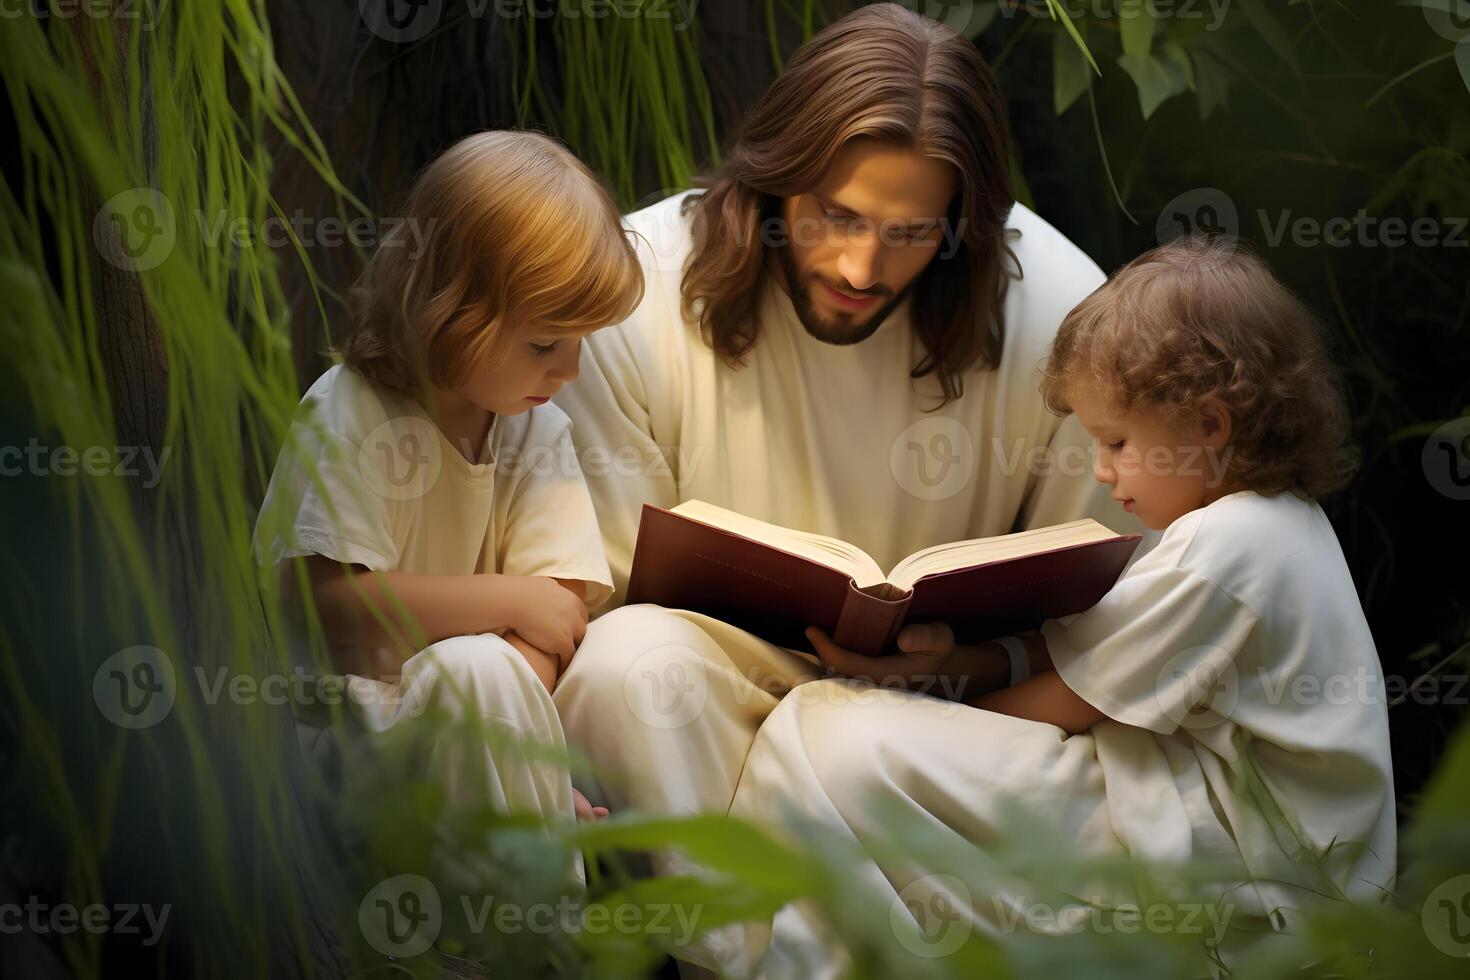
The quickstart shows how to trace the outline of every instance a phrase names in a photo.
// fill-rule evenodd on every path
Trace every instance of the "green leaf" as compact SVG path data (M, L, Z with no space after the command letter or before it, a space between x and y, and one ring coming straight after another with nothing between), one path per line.
M1054 20L1059 20L1077 47L1086 58L1089 64L1097 74L1101 76L1101 71L1072 19L1060 4L1060 0L1047 0L1048 8Z
M1301 73L1289 35L1282 25L1268 10L1262 0L1240 0L1240 4L1247 18L1266 42L1296 73Z
M1207 120L1216 107L1228 109L1229 72L1225 67L1206 51L1196 48L1192 53L1194 68L1195 90L1198 96L1199 109L1201 122Z
M1163 101L1172 96L1187 91L1190 87L1189 77L1184 69L1172 58L1164 60L1152 55L1144 56L1126 54L1119 56L1118 63L1129 75L1137 86L1143 118L1148 119Z
M1167 68L1172 71L1176 71L1183 77L1187 90L1195 90L1196 82L1191 62L1183 47L1171 41L1165 43L1161 49L1161 54Z
M1156 23L1152 3L1147 0L1120 0L1118 12L1120 34L1124 52L1131 55L1143 56L1149 54Z
M1462 724L1445 749L1441 762L1425 788L1415 813L1413 826L1436 821L1463 821L1464 815L1470 808L1470 724Z
M1090 86L1091 78L1085 58L1064 32L1056 31L1053 35L1052 53L1054 109L1057 115L1064 113Z
M748 886L775 891L789 896L801 893L810 886L811 872L809 864L761 830L748 823L721 815L692 818L670 818L632 815L625 818L611 818L576 827L576 839L583 847L592 849L651 850L660 847L676 847L697 863L709 869L736 875Z

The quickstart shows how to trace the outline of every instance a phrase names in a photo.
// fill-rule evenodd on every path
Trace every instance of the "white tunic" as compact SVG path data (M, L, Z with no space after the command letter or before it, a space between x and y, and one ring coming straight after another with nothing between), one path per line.
M1396 852L1396 828L1385 687L1375 646L1335 532L1318 504L1290 495L1270 497L1242 490L1180 517L1097 605L1082 613L1047 622L1042 629L1058 671L1071 689L1120 724L1104 722L1093 729L1114 831L1133 853L1164 859L1199 857L1225 862L1252 884L1234 897L1259 913L1300 907L1314 892L1377 901L1392 887Z
M538 575L586 581L589 607L602 603L611 592L611 581L592 504L578 467L567 416L553 404L538 406L521 415L495 418L475 464L451 444L416 401L378 389L343 364L327 370L306 392L265 496L254 542L258 562L271 566L287 557L315 554L377 570L453 576L493 572L521 576Z
M374 570L443 575L487 573L565 578L586 582L589 606L605 600L612 586L590 498L577 467L566 415L551 404L517 416L497 417L473 464L453 446L416 402L373 387L359 374L340 364L326 371L305 394L269 484L253 536L256 559L272 573L284 558L315 554ZM384 681L349 674L344 706L353 721L341 728L319 710L326 697L294 705L303 749L353 786L430 779L458 804L537 814L548 820L573 820L572 787L566 768L485 735L494 730L565 752L564 732L551 697L524 657L499 635L490 633L442 639L406 659L397 678ZM295 670L316 673L303 621L293 614L288 641ZM412 752L362 752L385 739L410 740ZM446 716L454 723L421 722Z
M1008 290L1004 353L997 369L966 375L964 397L937 412L938 382L908 377L923 355L902 306L871 338L845 348L808 337L783 292L768 286L758 314L764 333L741 369L727 369L680 312L680 280L691 242L678 197L631 215L647 280L645 299L629 321L590 336L583 349L581 377L557 397L570 416L618 588L627 582L641 505L699 498L769 521L844 538L869 551L884 568L924 546L1093 516L1120 533L1144 530L1091 477L1091 440L1076 419L1051 416L1038 396L1039 368L1064 314L1104 280L1096 265L1047 223L1018 204L1009 219L1024 277ZM1093 855L1135 848L1143 854L1238 853L1236 881L1250 877L1265 849L1256 818L1232 800L1212 820L1211 780L1243 752L1213 758L1208 735L1165 735L1107 720L1087 735L847 679L823 678L816 663L705 616L644 605L619 608L595 621L555 697L570 737L610 779L601 796L614 806L663 813L726 812L762 822L793 808L834 834L863 843L886 840L883 803L983 847L1001 832L1003 803L1022 801ZM1349 868L1348 891L1367 894L1393 872L1392 801L1381 707L1317 710L1306 732L1289 709L1266 715L1253 691L1231 720L1274 796L1314 843L1357 835L1389 863ZM1224 535L1271 543L1234 568L1276 593L1268 605L1242 586L1232 592L1285 642L1275 668L1290 673L1296 650L1344 648L1376 673L1371 644L1331 530L1317 508L1275 500L1261 510L1292 514L1288 529ZM1067 681L1094 669L1086 650L1152 649L1153 635L1230 648L1245 641L1240 619L1209 617L1192 633L1188 616L1224 601L1199 585L1182 605L1159 595L1160 612L1133 606L1134 622L1082 614L1062 640L1063 620L1047 624ZM768 924L710 940L683 956L738 972L763 957L767 976L821 977L842 973L818 916L796 902ZM873 862L868 879L901 910L934 895L938 879L897 858ZM1171 569L1168 555L1145 567L1149 532L1117 597ZM979 927L1006 934L988 893L978 884L967 903ZM1132 707L1155 689L1123 671L1115 697ZM654 856L663 874L689 870L676 853ZM1111 674L1100 683L1076 682L1084 697L1113 691ZM1226 585L1237 582L1186 564L1187 572ZM1230 497L1210 511L1227 515L1245 503ZM1113 629L1128 632L1128 644L1103 643ZM1203 514L1179 521L1176 542ZM1185 704L1166 684L1169 712ZM1360 730L1345 733L1349 716L1366 718ZM957 868L971 851L956 847Z
M1092 442L1075 418L1052 416L1037 396L1038 370L1063 315L1105 279L1095 264L1046 222L1017 204L1008 224L1023 234L1013 245L1025 276L1009 286L1004 352L998 370L967 373L963 397L941 409L938 379L909 377L925 354L910 325L906 302L872 336L852 346L833 346L808 336L785 293L768 279L759 314L764 335L739 369L729 370L680 312L680 281L691 238L680 194L626 218L638 237L647 286L642 304L626 322L591 335L584 344L579 380L563 388L556 400L575 421L573 433L597 510L619 596L626 585L642 502L668 507L695 497L773 523L847 539L870 553L885 570L915 550L949 541L1000 534L1092 516L1121 533L1144 530L1091 478Z

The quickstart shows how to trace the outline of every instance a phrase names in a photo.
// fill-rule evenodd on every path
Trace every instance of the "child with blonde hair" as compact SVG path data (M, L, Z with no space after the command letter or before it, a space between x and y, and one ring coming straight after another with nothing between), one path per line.
M341 359L307 390L269 484L254 537L260 563L279 567L286 598L308 589L314 602L291 605L297 670L317 669L305 642L307 619L314 613L327 640L327 674L345 676L352 724L359 731L415 735L414 774L439 782L452 800L556 817L605 815L572 788L566 769L449 728L431 732L419 719L428 708L562 750L565 740L550 694L585 632L589 612L613 592L596 517L569 437L570 421L549 399L577 376L581 338L628 315L642 296L642 275L613 203L588 169L560 144L536 133L484 132L456 142L417 176L394 232L382 241L354 291L351 327L335 349ZM337 747L329 729L317 729L328 757Z

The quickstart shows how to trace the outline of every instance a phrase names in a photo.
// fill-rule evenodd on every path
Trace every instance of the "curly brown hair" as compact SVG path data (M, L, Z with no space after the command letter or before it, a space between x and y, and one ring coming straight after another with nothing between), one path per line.
M1068 390L1076 382L1097 386L1119 411L1161 410L1177 417L1199 416L1205 401L1217 398L1231 414L1229 477L1240 486L1268 496L1288 492L1310 499L1338 490L1350 480L1356 468L1346 396L1321 323L1274 275L1266 263L1235 238L1194 235L1180 238L1144 253L1125 265L1065 317L1052 344L1041 388L1047 408L1058 415L1071 412Z

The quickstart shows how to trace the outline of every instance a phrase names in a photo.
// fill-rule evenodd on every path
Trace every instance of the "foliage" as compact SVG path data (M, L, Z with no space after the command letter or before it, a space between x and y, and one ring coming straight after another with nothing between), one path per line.
M83 930L34 936L26 954L84 977L129 967L196 974L336 973L385 962L359 924L364 897L394 875L425 875L449 900L437 948L504 970L643 976L679 943L654 930L487 931L453 898L493 896L522 906L562 902L577 851L588 856L589 888L571 893L580 912L684 908L706 928L763 916L794 898L814 902L860 976L1201 973L1209 953L1188 935L991 936L965 930L947 956L930 956L912 920L862 874L864 856L795 818L763 830L713 815L674 820L630 813L596 826L540 826L514 815L453 811L385 742L378 765L348 791L296 757L286 708L262 699L209 701L193 678L278 675L279 595L259 584L248 546L257 498L299 394L300 321L318 338L338 290L317 284L311 244L295 240L282 251L216 234L220 215L256 226L284 213L277 158L311 175L331 208L355 214L383 206L387 194L354 195L280 65L263 1L181 4L145 0L138 19L9 17L0 36L9 113L20 155L0 190L0 276L5 288L4 444L170 450L155 488L104 473L29 473L6 484L6 514L14 522L0 641L6 801L0 899L169 903L176 917L158 947ZM1456 512L1426 490L1417 447L1467 405L1464 256L1446 247L1330 250L1268 241L1280 213L1451 218L1470 212L1465 44L1439 35L1418 6L1240 0L1214 30L1158 15L1159 5L1115 0L1073 17L1059 0L1031 6L952 2L931 10L981 43L1013 101L1026 200L1048 215L1098 215L1063 228L1107 266L1165 233L1174 213L1215 220L1213 189L1235 206L1238 225L1335 324L1354 383L1365 475L1333 509L1390 670L1464 668L1464 562L1427 574L1410 542L1445 539ZM524 18L511 26L507 119L562 134L631 206L651 189L684 186L727 130L707 31L677 32L670 23ZM1395 730L1410 778L1399 889L1384 905L1321 904L1300 931L1259 952L1241 975L1351 974L1448 976L1457 963L1425 931L1466 909L1438 905L1470 864L1470 728L1447 740L1454 712L1412 704L1413 727ZM1202 903L1204 871L1084 858L1029 819L983 851L891 813L880 849L986 896L1003 880L1093 878ZM175 671L173 710L150 727L120 727L100 711L93 685L123 651L152 646ZM769 71L838 10L806 0L768 0L756 41ZM633 874L642 851L679 847L709 872L654 880ZM427 975L439 965L426 953L396 966Z

